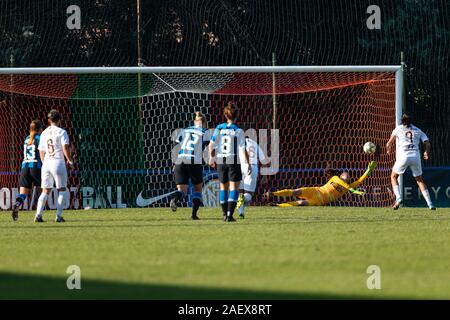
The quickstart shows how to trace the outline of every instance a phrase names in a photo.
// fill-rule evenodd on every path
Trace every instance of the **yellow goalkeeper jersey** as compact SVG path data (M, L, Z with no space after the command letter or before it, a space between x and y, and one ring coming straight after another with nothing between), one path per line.
M348 192L351 187L351 186L342 180L337 176L332 176L334 177L330 178L326 184L318 188L320 193L321 193L323 200L324 203L329 203L335 201L341 197L346 193Z

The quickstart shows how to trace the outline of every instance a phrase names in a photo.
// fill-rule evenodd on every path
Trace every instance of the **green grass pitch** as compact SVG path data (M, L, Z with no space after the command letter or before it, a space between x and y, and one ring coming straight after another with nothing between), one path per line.
M66 211L66 224L54 224L54 212L45 212L46 223L39 225L32 223L33 213L21 213L19 222L12 222L9 212L0 212L0 298L58 298L62 299L119 298L168 299L323 299L383 298L392 299L415 298L450 298L450 209L439 209L435 212L420 208L404 208L396 212L383 208L294 208L252 207L247 210L247 218L233 224L221 222L221 213L216 209L202 208L200 212L201 221L190 221L190 209L180 209L175 214L166 209L142 209ZM81 269L81 290L68 290L66 285L68 265L78 265ZM381 290L367 289L367 267L374 264L381 268Z

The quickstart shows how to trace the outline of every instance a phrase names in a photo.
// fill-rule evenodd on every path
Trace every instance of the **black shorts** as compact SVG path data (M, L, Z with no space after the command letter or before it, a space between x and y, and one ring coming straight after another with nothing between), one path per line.
M240 182L242 179L241 165L239 164L229 164L223 163L225 164L217 164L217 168L219 176L219 182L222 183L226 183L230 181L233 182Z
M29 188L30 190L33 186L41 187L41 169L34 167L32 168L26 167L21 170L19 180L19 187Z
M176 185L185 185L189 184L189 178L194 185L199 184L203 182L203 166L200 164L187 164L184 163L175 165L174 173L175 177L175 181Z

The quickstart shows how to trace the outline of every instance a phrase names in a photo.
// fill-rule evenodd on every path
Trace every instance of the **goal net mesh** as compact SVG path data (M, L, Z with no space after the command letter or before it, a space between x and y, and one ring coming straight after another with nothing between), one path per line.
M395 78L392 72L320 72L315 73L275 73L275 86L272 73L192 73L126 74L0 75L0 180L1 190L0 205L1 209L9 209L17 193L18 175L23 154L23 144L31 120L40 119L45 122L47 111L54 108L63 113L63 125L68 131L76 157L76 168L69 174L70 202L66 205L72 208L105 207L166 206L168 202L167 194L174 190L171 154L173 144L172 137L174 130L192 125L192 114L197 110L206 114L209 129L223 122L222 110L228 101L234 101L240 109L238 124L244 129L279 129L279 141L268 139L279 146L279 172L259 180L254 204L265 205L262 195L265 190L306 186L318 186L325 183L324 168L328 165L341 170L349 170L352 181L362 175L371 160L376 160L380 166L362 186L368 193L363 197L349 194L331 205L370 206L388 206L393 198L388 188L390 171L395 157L384 152L373 155L363 154L362 147L367 140L383 147L395 125ZM217 174L205 166L204 203L216 206ZM273 96L275 91L277 101L275 118ZM50 196L49 207L54 206L54 198ZM27 203L26 208L34 206Z

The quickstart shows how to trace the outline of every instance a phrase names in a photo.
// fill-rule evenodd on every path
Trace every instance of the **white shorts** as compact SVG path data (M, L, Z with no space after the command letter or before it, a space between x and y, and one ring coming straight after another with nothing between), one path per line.
M64 161L54 160L44 161L41 171L42 178L41 187L49 189L54 187L54 185L58 189L67 187L68 176L66 166Z
M252 173L249 175L247 175L247 165L241 165L242 176L242 180L240 184L240 189L251 192L255 192L257 184L257 180L259 172L259 169L257 165L252 165Z
M406 158L401 158L397 159L395 163L392 171L400 175L404 173L408 167L410 168L414 177L417 177L422 175L422 171L421 158L419 157L404 157Z

